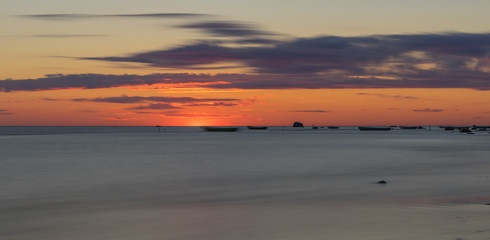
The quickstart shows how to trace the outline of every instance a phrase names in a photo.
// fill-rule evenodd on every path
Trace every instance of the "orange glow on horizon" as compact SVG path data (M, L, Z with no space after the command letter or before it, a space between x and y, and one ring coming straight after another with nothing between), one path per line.
M197 89L177 91L173 89L158 89L130 90L126 88L113 88L111 89L94 89L84 90L80 89L30 92L18 92L0 93L1 108L0 125L47 125L74 126L78 125L101 126L239 126L253 125L288 126L295 121L302 121L306 126L317 125L315 126L397 125L490 125L490 97L488 92L466 89L324 89L312 90L304 89L282 90L257 90ZM172 108L150 109L138 109L156 103L149 101L129 103L75 101L71 99L91 99L122 96L135 96L150 97L154 96L175 97L191 97L195 99L238 99L221 103L217 101L206 101L183 103L166 103Z

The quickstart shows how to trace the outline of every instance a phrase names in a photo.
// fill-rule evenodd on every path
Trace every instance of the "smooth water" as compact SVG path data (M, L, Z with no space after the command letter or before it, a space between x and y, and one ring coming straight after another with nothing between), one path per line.
M476 238L489 234L490 230L479 226L490 219L490 207L465 212L458 208L458 216L453 216L455 209L440 209L448 204L475 204L485 207L486 201L490 202L490 134L481 131L471 135L439 130L401 130L386 132L361 132L351 128L337 130L301 131L278 127L264 131L206 132L190 127L162 127L160 132L154 127L0 127L0 239L290 239L351 239L355 238L376 239L408 239L412 237L431 239L453 239L470 235L468 228L474 227L471 237ZM459 232L453 227L447 229L440 224L448 225L464 213L470 214L475 223ZM409 230L425 221L426 225L418 235ZM387 180L387 185L375 184L380 180Z

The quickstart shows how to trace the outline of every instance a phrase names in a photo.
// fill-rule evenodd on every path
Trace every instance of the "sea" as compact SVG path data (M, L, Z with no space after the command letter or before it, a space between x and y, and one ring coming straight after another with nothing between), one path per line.
M273 240L411 239L452 240L490 239L490 135L488 131L475 131L471 134L445 130L435 126L422 129L394 129L390 131L359 131L356 127L318 128L269 127L265 130L250 130L242 126L235 132L208 132L198 127L0 127L0 239L7 240Z

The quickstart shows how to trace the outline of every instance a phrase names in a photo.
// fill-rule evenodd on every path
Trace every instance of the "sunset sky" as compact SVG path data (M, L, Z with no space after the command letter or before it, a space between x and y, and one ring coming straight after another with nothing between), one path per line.
M490 125L490 1L486 0L338 0L240 1L226 0L145 0L133 1L111 0L5 0L0 3L0 125L111 126L139 125L146 126L263 125L291 125L296 120L308 125Z

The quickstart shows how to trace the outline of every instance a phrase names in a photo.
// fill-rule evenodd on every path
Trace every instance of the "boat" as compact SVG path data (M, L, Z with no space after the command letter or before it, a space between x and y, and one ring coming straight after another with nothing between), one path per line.
M462 133L472 133L472 131L471 130L467 128L464 128L459 131Z
M401 126L398 128L403 129L408 129L412 130L416 129L420 129L420 127L416 126Z
M203 127L201 128L208 132L236 132L238 129L238 127Z
M328 126L328 129L339 129L339 127L335 126Z
M358 127L360 131L387 131L391 130L391 127L360 127L362 126Z
M439 126L440 128L444 128L444 130L459 130L466 129L470 129L470 127L468 126Z
M483 131L487 131L487 129L490 129L490 126L481 126L473 125L472 129L471 127L472 130Z
M266 126L248 126L246 127L250 130L266 130L269 128Z

